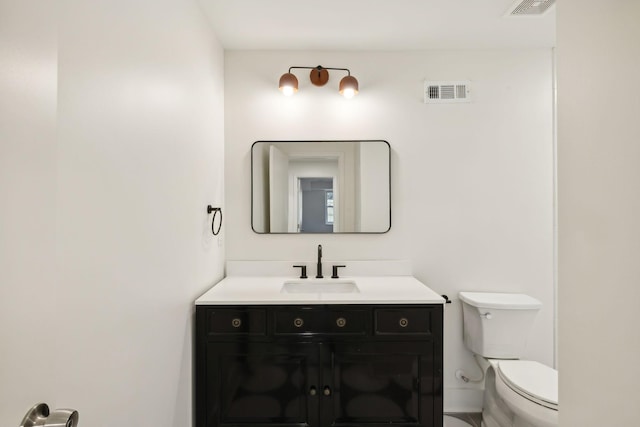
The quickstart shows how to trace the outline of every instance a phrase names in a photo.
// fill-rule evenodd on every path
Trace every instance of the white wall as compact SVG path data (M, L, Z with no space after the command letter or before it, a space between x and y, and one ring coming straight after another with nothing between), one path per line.
M640 298L640 136L640 90L635 82L640 74L640 27L636 24L640 18L640 3L621 0L607 2L564 0L557 5L558 45L558 159L559 235L559 347L561 426L638 426L640 393L637 383L640 376L640 330L637 325L638 302Z
M53 401L56 396L54 381L56 365L53 357L45 357L45 352L56 349L59 330L54 325L57 280L55 275L56 181L56 58L57 39L54 2L43 2L35 0L13 1L1 0L0 5L0 425L17 426L28 409L38 401Z
M9 130L9 146L2 137L2 262L12 266L8 274L3 267L0 332L2 339L0 390L0 425L17 425L29 406L42 400L54 407L78 408L81 425L105 426L124 425L190 426L192 417L191 326L194 299L223 275L224 249L221 238L212 237L206 205L223 206L223 53L195 1L141 0L123 2L70 0L40 3L30 11L11 10L10 47L17 55L8 59L17 72L0 76L0 86L14 89L7 101L20 119ZM57 140L54 126L57 100ZM3 89L2 117L6 107ZM56 63L56 16L58 29ZM12 82L17 75L25 81Z
M459 367L474 373L475 365L462 343L461 311L456 295L461 290L525 292L543 301L544 307L537 319L526 356L553 365L553 141L552 50L494 51L438 51L414 52L341 52L225 51L225 130L227 258L231 260L289 260L314 262L316 244L322 244L326 262L354 259L411 259L415 276L436 290L456 299L446 310L445 409L450 410L480 409L479 391L454 379L454 373ZM392 149L392 231L383 235L257 235L250 230L250 146L255 140L382 139L389 141ZM347 67L360 81L360 94L348 101L336 93L340 74L333 72L327 87L312 87L305 71L299 72L300 90L294 97L284 97L277 89L277 80L292 65ZM474 103L458 105L423 105L423 80L472 80Z

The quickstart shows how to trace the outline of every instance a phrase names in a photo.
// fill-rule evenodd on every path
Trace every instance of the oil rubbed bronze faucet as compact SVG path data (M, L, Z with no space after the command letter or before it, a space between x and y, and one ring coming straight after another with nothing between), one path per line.
M317 273L316 278L321 279L323 278L322 269L322 246L318 244L317 253Z

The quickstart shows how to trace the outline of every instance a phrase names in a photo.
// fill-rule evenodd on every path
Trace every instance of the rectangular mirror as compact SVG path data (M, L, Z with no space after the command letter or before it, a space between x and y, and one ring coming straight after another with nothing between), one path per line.
M251 152L252 174L252 229L257 233L386 233L391 227L390 163L390 145L384 140L364 140L360 141L258 141L253 144Z

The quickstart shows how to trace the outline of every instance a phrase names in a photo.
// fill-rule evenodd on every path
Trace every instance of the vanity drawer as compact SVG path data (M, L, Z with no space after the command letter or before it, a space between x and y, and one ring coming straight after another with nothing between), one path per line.
M368 330L367 325L367 310L337 310L315 309L310 308L308 309L286 309L280 310L275 313L274 332L276 335L291 334L344 334L359 335L366 334Z
M214 334L234 334L257 335L266 335L266 311L262 309L214 309L209 312L208 321L208 332Z
M394 308L392 309L379 309L375 310L375 334L430 334L432 331L432 310L424 308Z

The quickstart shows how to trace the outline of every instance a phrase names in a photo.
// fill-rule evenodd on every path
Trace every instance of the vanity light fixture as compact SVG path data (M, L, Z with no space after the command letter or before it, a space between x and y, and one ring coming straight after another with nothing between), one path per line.
M359 89L357 79L350 74L350 69L342 68L324 67L319 65L315 67L297 66L290 67L287 73L283 74L280 78L279 83L279 88L285 95L289 96L298 91L298 79L291 71L294 69L306 69L310 70L310 79L313 84L317 86L324 86L329 80L329 70L346 71L347 75L340 80L339 87L339 93L346 98L351 98L357 94Z

